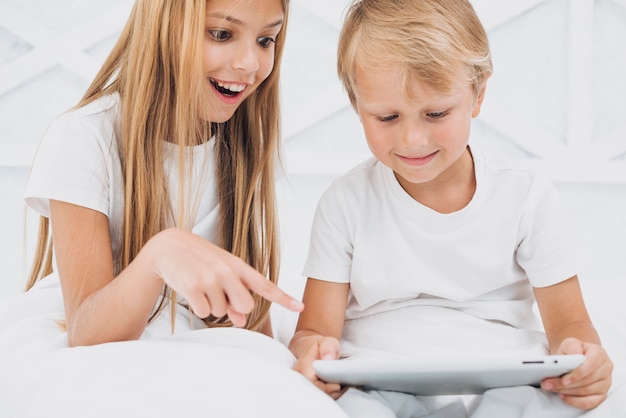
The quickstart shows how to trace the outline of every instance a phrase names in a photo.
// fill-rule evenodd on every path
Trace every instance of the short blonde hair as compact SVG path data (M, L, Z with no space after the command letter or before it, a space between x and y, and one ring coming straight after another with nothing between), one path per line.
M403 72L404 82L408 88L409 81L417 79L436 91L447 93L463 82L471 85L476 95L492 71L491 56L487 34L470 3L466 0L355 0L348 9L339 40L337 68L339 77L343 84L353 106L355 106L355 88L358 83L357 70L386 70L397 65Z

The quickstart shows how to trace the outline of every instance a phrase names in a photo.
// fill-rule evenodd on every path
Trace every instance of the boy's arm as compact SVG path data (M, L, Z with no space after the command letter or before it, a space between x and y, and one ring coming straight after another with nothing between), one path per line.
M533 289L548 341L551 353L555 353L563 340L569 337L574 337L582 341L596 344L600 344L600 339L593 325L585 306L577 275L552 286Z
M585 362L574 371L563 376L544 380L541 386L544 390L559 393L564 402L581 409L587 410L596 407L605 399L612 382L613 364L603 347L586 309L580 288L577 275L562 282L548 287L534 289L535 296L542 319L550 347L551 353L562 354L584 354L586 358Z
M310 278L307 281L303 296L304 310L300 313L296 328L296 332L289 345L290 349L297 358L311 345L309 337L331 337L340 340L345 317L349 288L349 284L329 282Z
M338 359L340 352L340 346L339 341L341 337L345 316L349 291L349 284L329 282L308 278L303 296L304 310L300 313L294 336L289 344L289 348L297 359L294 369L301 373L327 393L334 397L340 393L340 386L336 384L329 384L320 380L316 375L312 366L313 361L319 359Z

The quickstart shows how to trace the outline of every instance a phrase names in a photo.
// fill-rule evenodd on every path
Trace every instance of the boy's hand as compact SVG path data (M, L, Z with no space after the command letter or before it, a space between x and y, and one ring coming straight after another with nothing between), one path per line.
M589 410L600 404L606 397L612 381L613 364L603 347L597 344L586 343L574 338L566 338L560 345L556 354L583 354L587 357L583 364L573 371L561 377L545 379L541 384L541 388L547 391L559 393L564 402L580 409Z
M328 383L320 379L316 374L312 365L313 361L321 359L326 360L335 360L339 358L340 352L340 344L337 338L320 336L306 336L308 346L302 353L297 360L294 369L302 374L322 390L335 399L337 399L343 392L340 384L336 383Z

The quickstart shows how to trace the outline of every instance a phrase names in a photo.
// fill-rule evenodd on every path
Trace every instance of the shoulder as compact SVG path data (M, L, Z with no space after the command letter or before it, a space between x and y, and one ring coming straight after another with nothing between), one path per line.
M360 201L379 188L384 177L384 165L373 157L370 157L337 178L331 183L322 196L323 200L340 198L344 199Z
M38 166L45 171L62 169L67 171L74 167L84 167L94 170L108 166L110 162L119 158L117 142L118 134L118 105L119 101L117 95L110 95L98 99L86 105L69 110L58 117L47 129L40 143L32 164L35 170Z
M74 108L62 114L49 125L38 147L33 164L41 164L44 160L54 165L63 164L78 159L89 161L100 166L104 162L105 166L113 158L118 158L119 118L119 100L117 94L100 98L84 106Z
M481 180L488 185L492 192L502 191L508 193L513 193L519 196L526 196L546 193L553 188L552 182L543 168L539 163L535 163L517 158L510 158L492 155L479 148L473 147L471 149L474 157L475 165L478 181Z
M113 183L117 184L121 172L115 126L117 119L117 98L108 96L84 106L65 112L50 125L38 147L33 160L25 197L29 206L49 217L49 199L60 200L108 213L108 187Z
M370 157L357 165L340 176L332 182L330 188L354 188L359 189L371 187L380 177L383 173L385 166L374 157Z
M85 105L73 108L63 113L56 119L54 123L61 121L97 120L97 119L102 118L111 117L113 111L115 115L119 107L120 99L118 94L114 92L114 94L103 96Z
M45 137L53 137L60 136L64 138L73 138L72 133L79 134L84 137L85 134L101 138L111 138L116 130L119 117L119 96L116 94L106 96L102 97L86 105L68 110L55 119L46 131Z

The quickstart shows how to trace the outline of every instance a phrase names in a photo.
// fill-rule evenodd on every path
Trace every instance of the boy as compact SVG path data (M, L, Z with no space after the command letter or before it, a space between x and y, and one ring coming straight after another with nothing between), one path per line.
M366 139L374 156L335 181L320 200L314 222L308 259L304 271L308 279L304 295L305 310L301 314L290 348L298 360L295 368L332 396L353 416L421 416L435 412L439 416L488 416L497 394L514 391L508 406L520 413L553 416L576 416L604 401L611 383L612 363L602 346L586 310L577 277L583 259L551 183L537 173L492 162L469 142L471 119L478 116L492 69L487 36L470 3L464 0L363 0L352 3L339 40L338 74L363 125ZM346 389L320 380L312 369L312 360L338 358L366 350L427 356L445 352L486 355L516 350L536 353L585 354L586 360L579 368L561 378L545 379L541 390L527 387L491 390L467 407L460 398L417 397L395 393ZM537 302L545 333L535 321L532 305Z

